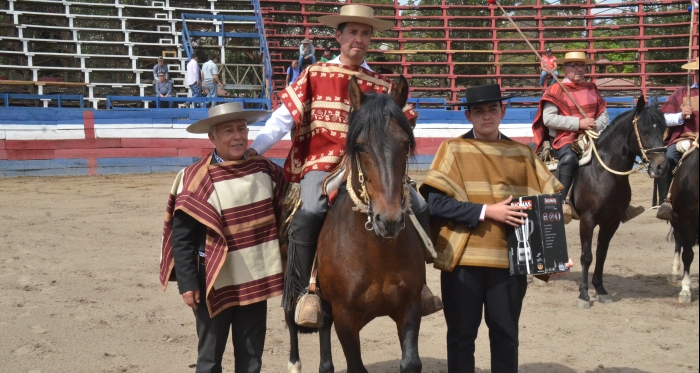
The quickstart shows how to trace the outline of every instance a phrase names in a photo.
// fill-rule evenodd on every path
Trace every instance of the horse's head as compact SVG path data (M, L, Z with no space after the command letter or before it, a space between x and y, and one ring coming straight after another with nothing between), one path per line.
M354 190L361 192L366 189L365 202L369 207L368 215L374 232L383 238L395 238L405 225L404 206L408 198L404 176L408 159L415 149L415 141L412 129L402 109L406 105L408 94L408 83L402 75L393 95L369 93L363 94L354 76L350 79L349 92L351 107L347 145L347 154L350 160L351 172L357 176L352 181Z
M643 95L638 99L634 114L635 135L637 138L637 144L640 149L638 155L644 160L645 156L649 162L648 171L650 177L657 178L663 175L667 170L668 166L666 154L666 149L663 142L663 138L666 127L664 115L660 110L653 106L646 106L646 101Z

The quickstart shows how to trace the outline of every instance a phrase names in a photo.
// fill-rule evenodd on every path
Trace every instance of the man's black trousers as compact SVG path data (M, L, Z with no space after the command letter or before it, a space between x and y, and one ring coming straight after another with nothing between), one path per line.
M234 354L235 373L259 373L261 369L266 330L267 310L267 301L259 302L244 306L236 306L225 309L213 318L210 318L204 298L204 288L202 288L199 307L194 312L196 319L197 332L199 339L196 373L222 373L222 367L221 363L230 332L232 334Z
M441 280L442 294L444 305L444 313L447 325L447 353L449 373L470 373L475 371L474 350L479 326L482 319L482 310L484 310L486 323L488 327L491 353L491 373L518 373L518 323L527 286L526 276L510 276L508 269L467 266L458 266L450 273L442 271Z

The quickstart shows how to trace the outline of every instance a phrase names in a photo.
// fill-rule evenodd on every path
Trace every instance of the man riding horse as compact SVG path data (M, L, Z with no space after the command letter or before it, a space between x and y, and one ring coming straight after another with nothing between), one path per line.
M320 17L319 22L336 30L335 37L340 45L340 56L326 63L314 64L301 73L296 82L279 94L283 105L273 113L246 153L250 155L262 154L268 150L296 125L292 140L292 146L284 166L285 177L290 182L299 184L301 205L292 218L289 230L288 262L283 300L283 307L288 311L294 309L299 296L308 288L317 239L328 209L329 200L322 190L323 182L344 159L350 108L348 89L350 76L355 76L363 92L389 93L396 88L389 79L371 71L364 58L369 47L373 31L383 31L393 28L394 23L374 18L373 8L360 5L347 5L342 7L339 14ZM425 287L423 293L424 316L442 309L442 302ZM411 201L417 216L422 221L427 221L427 204L411 189L412 196ZM403 110L410 120L418 115L407 105Z
M667 146L667 157L669 164L668 171L659 181L659 196L665 199L657 213L657 218L664 220L671 220L673 210L670 201L671 197L669 193L673 176L673 172L682 156L677 146L679 141L697 138L699 129L699 104L698 81L700 81L699 59L696 57L696 61L685 64L681 68L688 70L695 70L695 82L690 88L689 95L687 87L680 88L673 93L660 109L664 114L667 130L664 137L664 141Z
M552 85L547 89L540 102L533 129L538 149L545 140L550 139L554 153L559 160L558 169L558 178L564 188L561 192L562 200L566 202L563 207L566 222L570 220L573 214L573 210L567 199L579 166L579 156L572 146L586 130L601 132L608 125L609 117L606 107L606 102L602 97L594 83L584 81L587 65L594 64L593 60L587 58L583 52L568 52L561 61L565 78L562 83L577 103L573 102L558 84ZM644 212L644 208L640 206L635 208L630 207L626 209L624 223ZM581 115L575 103L586 113L586 118Z

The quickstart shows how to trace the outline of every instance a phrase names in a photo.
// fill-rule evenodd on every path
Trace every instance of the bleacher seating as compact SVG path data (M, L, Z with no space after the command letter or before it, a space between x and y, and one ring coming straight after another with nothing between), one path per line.
M4 6L0 5L0 15L5 21L0 25L0 74L9 80L35 82L47 77L56 77L67 83L82 83L82 86L63 87L70 93L81 94L96 108L106 104L106 95L121 95L146 96L154 94L152 70L158 56L162 56L169 67L174 85L174 94L188 92L183 79L188 59L183 47L193 41L195 51L200 55L200 63L206 62L208 53L218 53L222 72L219 78L230 88L234 88L234 96L249 97L261 97L264 86L263 62L256 53L262 47L253 43L226 43L226 39L207 36L193 36L192 40L182 41L183 13L192 16L187 21L190 30L203 33L244 32L258 34L255 19L255 6L252 1L140 0L104 0L85 2L78 0L6 0ZM21 88L0 83L0 93L46 94L35 87ZM206 17L227 16L226 22ZM246 70L239 70L242 60Z

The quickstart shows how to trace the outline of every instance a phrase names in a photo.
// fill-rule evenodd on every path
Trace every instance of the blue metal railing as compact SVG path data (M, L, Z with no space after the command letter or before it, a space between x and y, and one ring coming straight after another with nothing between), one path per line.
M187 56L188 63L192 59L193 51L191 44L190 36L189 31L187 27L184 12L181 16L182 22L182 40L183 48Z
M261 94L261 98L266 98L271 100L273 97L273 86L272 81L273 75L271 61L269 51L260 4L260 0L251 0L251 2L254 6L256 19L256 24L258 32L260 35L260 52L263 57L265 86Z
M190 104L200 107L208 107L213 103L217 104L233 102L241 102L245 109L260 110L271 110L271 103L269 99L259 98L222 98L218 97L214 98L210 97L169 97L147 96L106 96L106 109L134 109L129 107L123 107L115 106L114 103L119 102L126 103L143 102L147 102L155 104L154 109L169 107L173 104L179 103Z
M8 107L10 106L10 100L31 100L35 101L40 100L45 100L56 101L59 108L61 108L63 101L78 101L80 109L84 107L84 99L83 95L69 94L70 95L62 94L49 95L29 94L11 94L5 93L0 95L0 100L4 101L3 106Z
M181 15L182 25L182 35L183 47L187 56L189 61L194 53L191 43L191 37L221 37L223 40L227 38L251 38L259 40L260 50L263 60L263 88L261 92L260 98L271 99L273 90L272 83L272 67L265 32L259 0L251 0L251 3L254 7L255 16L233 16L184 13ZM218 20L222 23L220 32L197 31L190 31L187 26L187 19L205 19ZM250 21L255 22L258 33L235 33L225 32L224 21Z

